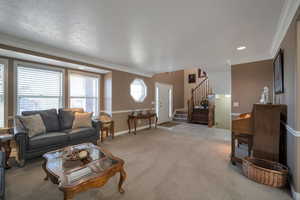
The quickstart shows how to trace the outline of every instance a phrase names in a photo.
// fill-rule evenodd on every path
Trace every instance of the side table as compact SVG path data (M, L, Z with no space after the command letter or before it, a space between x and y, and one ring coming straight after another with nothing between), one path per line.
M158 118L156 114L157 113L146 113L148 114L144 114L132 115L133 114L128 115L128 118L127 122L128 124L129 134L131 134L131 122L133 122L134 126L134 133L136 136L137 120L142 119L147 119L149 122L149 128L151 128L152 121L151 121L153 117L155 121L155 128L157 128L157 124Z
M11 167L8 165L8 161L11 151L10 143L12 139L13 141L13 136L14 135L10 134L9 129L5 129L8 131L6 133L0 134L0 146L1 150L5 152L6 156L5 168L8 169ZM4 132L2 128L1 132Z
M111 121L105 122L101 122L102 124L101 129L100 133L101 131L101 142L105 141L104 140L104 131L106 134L106 138L107 136L108 138L109 132L113 140L114 138L114 122L112 119Z

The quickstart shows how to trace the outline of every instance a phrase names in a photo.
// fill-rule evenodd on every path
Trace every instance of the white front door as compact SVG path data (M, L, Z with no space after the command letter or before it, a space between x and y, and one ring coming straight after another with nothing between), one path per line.
M172 117L172 91L173 93L172 85L164 84L160 83L156 83L156 112L158 116L158 123L162 123L170 121Z

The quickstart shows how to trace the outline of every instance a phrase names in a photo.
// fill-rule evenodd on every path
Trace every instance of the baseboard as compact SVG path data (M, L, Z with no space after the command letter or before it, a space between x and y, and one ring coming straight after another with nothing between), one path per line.
M293 199L296 200L300 200L300 193L296 192L292 184L290 186Z
M119 131L115 133L115 136L117 136L125 134L129 132L129 129L121 131ZM149 128L149 125L147 125L145 126L137 127L136 129L137 131L142 130ZM150 125L153 127L156 125L154 124ZM134 130L135 129L131 129L132 134Z

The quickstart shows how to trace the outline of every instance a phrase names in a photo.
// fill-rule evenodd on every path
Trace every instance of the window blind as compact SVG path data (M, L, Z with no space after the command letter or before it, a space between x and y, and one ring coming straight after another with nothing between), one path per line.
M0 64L0 127L4 127L4 65Z
M57 109L63 106L63 72L50 69L42 68L31 67L19 65L17 67L17 95L16 104L17 114L21 114L22 111L39 110L50 109L55 108Z
M93 116L98 116L99 112L99 78L94 76L85 75L85 74L74 73L70 73L69 75L69 79L70 107L73 108L83 108L87 112L93 112Z

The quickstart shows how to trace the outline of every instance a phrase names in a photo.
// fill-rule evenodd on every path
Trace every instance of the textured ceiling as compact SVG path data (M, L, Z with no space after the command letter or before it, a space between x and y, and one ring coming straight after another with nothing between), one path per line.
M226 62L237 63L270 58L270 49L282 8L285 0L150 0L35 0L0 0L0 33L31 42L37 46L42 51L44 47L59 49L62 55L66 53L80 56L89 59L98 60L133 70L154 73L180 69L205 66L207 68L217 69L224 66ZM248 47L243 51L237 51L235 47L242 46Z

